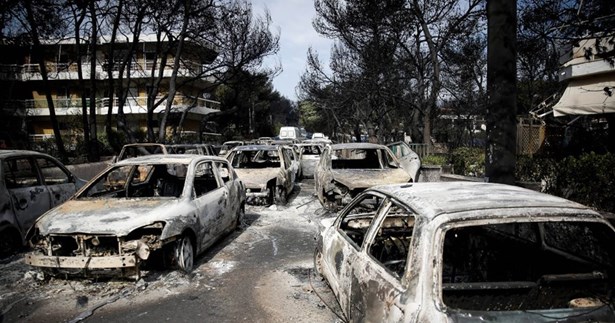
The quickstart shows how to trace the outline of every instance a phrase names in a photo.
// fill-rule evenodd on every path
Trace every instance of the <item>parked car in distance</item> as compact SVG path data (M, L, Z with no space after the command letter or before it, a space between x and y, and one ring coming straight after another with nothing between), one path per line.
M312 134L311 138L312 140L319 139L325 139L327 138L324 134L319 132L316 132Z
M245 145L245 142L243 141L227 141L223 143L219 150L218 155L218 156L223 157L225 157L227 153L231 151L234 147L239 146Z
M0 202L3 207L0 213L0 256L11 254L25 244L26 233L38 217L48 210L66 201L80 188L85 184L84 180L78 178L69 171L65 167L60 161L46 154L24 150L0 150Z
M418 182L420 174L421 162L419 155L411 149L407 143L401 141L393 143L387 145L400 162L401 167L408 172L411 176L413 182Z
M306 178L314 178L314 171L320 159L320 156L324 148L323 144L313 143L300 143L293 146L299 153L300 158L301 162L302 176Z
M467 182L433 182L389 185L370 188L359 195L334 218L322 219L315 255L315 267L329 283L348 322L615 322L615 300L612 296L615 283L615 228L596 212L585 206L560 198L518 187L500 184Z
M130 158L155 154L168 154L167 145L159 143L135 143L131 144L127 144L123 146L119 154L115 157L113 161L116 162Z
M26 255L25 262L32 266L42 268L53 273L72 273L95 274L120 271L122 275L139 278L140 264L149 260L158 261L187 272L193 268L194 257L204 251L222 236L236 228L245 210L245 188L226 159L215 156L187 155L150 155L123 160L113 165L93 179L66 203L49 211L39 218L28 238L34 250Z
M226 157L230 162L245 186L247 199L248 203L269 205L274 203L282 205L286 204L288 195L293 191L295 181L291 158L288 149L282 146L268 145L247 145L235 147Z
M306 139L305 132L303 132L297 127L287 126L285 126L280 128L280 130L278 138L281 140L289 139L292 140L301 140Z
M268 144L269 144L275 139L271 137L259 137L257 140L257 144L265 145Z
M326 146L321 156L315 172L315 189L320 203L327 209L334 211L345 205L358 194L369 187L377 185L396 183L405 183L413 181L411 177L401 166L399 162L390 149L383 145L368 143L346 143Z

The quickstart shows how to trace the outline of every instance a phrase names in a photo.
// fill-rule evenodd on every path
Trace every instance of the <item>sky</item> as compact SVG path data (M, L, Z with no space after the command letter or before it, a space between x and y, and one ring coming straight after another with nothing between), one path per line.
M262 17L265 9L269 10L272 21L270 28L272 32L280 34L280 49L276 56L268 57L265 61L264 66L274 66L281 63L282 72L273 79L274 88L284 96L292 101L297 100L296 88L302 75L306 69L307 53L309 47L313 48L318 54L320 61L328 66L329 54L333 41L318 34L312 26L312 21L316 14L313 0L252 0L254 14Z

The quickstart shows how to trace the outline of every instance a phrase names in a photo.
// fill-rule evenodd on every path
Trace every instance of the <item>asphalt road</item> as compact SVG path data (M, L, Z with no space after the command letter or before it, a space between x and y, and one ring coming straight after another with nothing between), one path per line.
M241 228L220 241L196 260L195 270L187 275L175 271L153 270L145 271L143 279L137 282L114 279L104 281L59 278L40 280L19 256L0 264L0 322L164 322L334 322L339 320L333 311L337 311L335 299L327 285L312 273L316 231L318 220L331 215L324 213L313 194L313 180L305 180L298 184L288 205L280 207L248 206L244 223Z

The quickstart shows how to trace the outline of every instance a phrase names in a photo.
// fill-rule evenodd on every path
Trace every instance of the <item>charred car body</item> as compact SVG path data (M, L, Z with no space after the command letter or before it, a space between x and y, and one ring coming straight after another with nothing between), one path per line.
M347 143L326 146L321 156L314 175L315 181L315 190L321 205L330 210L336 210L345 205L358 194L369 187L377 185L412 182L412 176L402 168L398 160L386 146L372 143Z
M115 157L113 161L117 162L125 159L156 154L168 154L167 145L158 143L135 143L131 144L127 144L123 146L119 154Z
M411 175L413 182L418 182L419 178L421 165L421 161L419 155L411 149L407 143L401 141L396 143L387 144L387 146L393 153L399 161L402 168Z
M439 182L378 186L365 191L340 212L337 218L322 220L315 255L315 266L330 284L348 321L381 322L599 322L615 322L614 294L615 278L615 232L613 226L596 212L582 205L560 198L517 187L498 184L461 182Z
M320 159L320 156L324 148L324 144L312 143L300 143L293 146L299 153L300 158L301 162L302 176L306 178L314 178L314 172L317 165Z
M288 196L292 191L294 187L295 177L295 172L290 155L291 151L288 147L271 145L247 145L236 147L226 156L245 185L248 204L285 204Z
M71 199L64 204L47 212L37 221L29 235L29 239L34 251L26 255L25 262L33 266L61 272L94 274L108 272L112 269L120 269L128 276L139 275L139 265L154 255L165 263L186 271L192 270L194 256L204 251L218 239L235 228L244 212L245 202L244 187L227 160L212 156L186 155L151 155L129 159L116 163L93 179Z
M9 254L25 244L26 233L39 216L45 212L69 199L85 182L75 176L69 171L56 159L48 155L32 151L18 150L0 150L0 203L2 207L0 213L0 255Z

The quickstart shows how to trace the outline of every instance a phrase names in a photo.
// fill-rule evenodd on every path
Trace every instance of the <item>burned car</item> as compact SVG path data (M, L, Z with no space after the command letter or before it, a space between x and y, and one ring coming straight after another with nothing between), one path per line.
M293 146L299 153L300 158L301 162L302 176L306 178L314 178L314 173L316 166L320 160L320 156L324 148L324 144L312 143L300 143Z
M115 158L114 156L113 162L117 162L125 159L156 154L168 154L168 145L157 143L134 143L132 144L127 144L123 146L119 154Z
M243 146L238 146L231 150L227 156L228 159L245 185L248 204L286 204L288 195L293 191L295 179L295 171L293 168L289 148L283 146L267 145L247 145Z
M27 264L54 272L97 274L114 273L113 269L120 269L125 276L139 277L139 265L151 258L187 272L192 269L195 257L224 235L236 228L244 212L245 204L245 190L228 161L216 156L186 155L149 155L120 161L99 174L66 203L47 212L38 220L29 234L29 241L34 250L26 255L25 260Z
M386 145L390 149L400 162L401 167L408 172L411 176L413 182L418 182L419 178L421 165L421 161L419 155L411 149L407 143L401 141Z
M69 199L75 192L85 184L84 180L78 178L65 168L61 162L49 155L33 151L19 150L0 150L0 200L2 207L0 214L0 256L11 254L26 243L25 237L28 230L36 220L40 216L45 212Z
M237 146L241 146L247 144L243 141L227 141L223 143L218 152L218 156L223 157L225 157L233 148Z
M328 282L335 295L348 322L606 322L615 322L615 229L601 215L585 206L560 198L518 187L500 184L469 182L439 182L386 185L368 189L358 196L334 218L322 219L315 254L315 266Z
M330 210L337 210L346 204L359 193L371 186L386 184L412 182L412 176L401 167L400 163L388 147L383 145L368 143L346 143L326 146L321 156L314 175L315 181L315 190L322 206Z
M204 155L217 156L212 145L210 144L173 144L166 147L169 154L191 154Z

